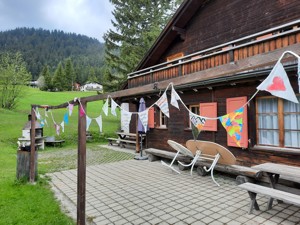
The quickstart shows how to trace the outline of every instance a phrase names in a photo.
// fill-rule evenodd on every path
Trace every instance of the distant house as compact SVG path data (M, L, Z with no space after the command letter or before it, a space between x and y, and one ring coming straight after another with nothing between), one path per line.
M129 111L137 112L139 104L138 100L142 97L146 100L146 107L150 106L157 101L161 92L172 82L185 105L180 104L180 110L170 105L170 118L166 117L158 107L154 106L149 116L154 119L147 134L147 141L148 147L172 151L166 142L170 139L183 144L193 137L188 112L185 107L194 113L213 118L229 113L245 104L253 95L257 91L256 87L266 78L284 51L291 51L300 55L300 18L299 14L300 0L283 1L277 0L246 1L238 0L185 0L141 61L134 72L128 74L126 89L110 94L120 102L129 104ZM300 127L299 123L300 113L299 105L271 95L265 91L260 91L244 109L243 128L243 138L239 147L236 144L217 120L209 120L197 139L215 142L228 148L237 158L237 163L241 165L253 165L268 161L296 165L300 164ZM298 93L297 70L297 61L295 57L287 55L282 62L295 93ZM130 132L136 132L136 114L130 125ZM296 97L300 102L300 93Z
M103 86L97 83L88 83L80 87L80 90L83 91L94 91L103 92Z

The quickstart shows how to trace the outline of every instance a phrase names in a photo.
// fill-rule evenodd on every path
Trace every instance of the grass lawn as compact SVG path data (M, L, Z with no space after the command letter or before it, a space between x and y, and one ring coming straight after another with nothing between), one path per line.
M18 106L15 110L11 111L0 109L0 157L1 161L0 166L0 225L19 224L33 225L40 224L53 224L57 225L62 224L75 224L74 221L61 212L58 202L56 202L48 184L47 178L39 178L35 185L16 180L16 163L17 141L18 137L21 137L23 127L27 120L27 116L30 112L30 104L36 104L57 105L71 100L75 97L80 97L93 95L93 93L72 92L58 93L42 92L37 89L28 88L24 98L20 100ZM94 120L89 128L93 136L93 143L89 144L94 152L98 149L95 146L104 141L105 137L113 135L116 130L119 129L119 120L120 116L116 117L110 115L107 117L101 113L103 101L88 103L88 116L94 118L102 114L103 118L103 133L100 135L98 126ZM65 133L61 133L59 139L64 139L66 142L63 147L58 151L69 150L74 151L77 147L77 126L78 108L74 107L73 115L69 119L69 124L65 126ZM42 157L39 163L39 174L43 174L55 170L61 169L61 166L57 166L58 161L53 159L50 160ZM55 131L52 119L48 118L48 122L49 126L44 126L44 136L55 136ZM60 109L58 110L52 110L54 120L58 123L63 122L63 116L67 109ZM54 151L58 155L54 148L47 148L40 154L50 154ZM44 111L40 108L40 112L44 117ZM73 160L76 160L76 155L73 154ZM44 165L45 160L50 161ZM110 155L109 152L104 154Z

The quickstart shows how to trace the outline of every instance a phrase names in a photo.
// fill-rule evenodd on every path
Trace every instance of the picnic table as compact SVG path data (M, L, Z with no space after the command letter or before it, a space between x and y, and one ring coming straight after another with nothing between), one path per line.
M125 148L125 145L128 144L134 144L138 143L136 141L137 135L136 133L132 133L119 131L115 133L118 135L118 138L107 138L109 142L109 145L113 145L111 144L115 143L119 146ZM146 134L141 134L142 138L142 140L144 140L146 136Z
M249 212L249 214L251 213L253 208L259 209L258 205L256 201L256 194L262 194L270 197L268 202L267 209L271 209L273 202L274 198L280 201L284 201L292 204L300 206L300 195L292 188L287 187L283 190L277 190L278 182L281 175L285 180L289 180L291 181L300 183L300 167L274 163L264 163L251 167L261 171L266 174L269 180L270 187L266 187L258 184L246 183L239 185L242 188L247 190L249 194L251 201Z

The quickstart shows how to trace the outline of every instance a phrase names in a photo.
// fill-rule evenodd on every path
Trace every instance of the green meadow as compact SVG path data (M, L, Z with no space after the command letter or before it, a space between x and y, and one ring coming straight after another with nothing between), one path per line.
M24 181L16 180L16 164L17 142L18 138L22 136L22 129L28 118L31 104L50 105L58 105L76 98L94 95L94 92L43 92L37 89L30 88L26 88L23 98L19 100L17 108L11 111L0 109L0 206L0 225L19 224L24 224L28 225L35 224L53 224L57 225L74 224L74 221L61 212L59 204L55 199L48 183L47 178L39 178L35 184L30 184ZM44 128L44 136L56 136L57 139L63 139L66 141L64 145L60 150L77 149L78 106L75 106L72 115L69 119L69 123L65 125L65 131L57 137L54 126L54 122L60 124L67 109L62 109L52 110L52 115L48 112L48 117L45 117L45 109L39 109L41 116L46 118L48 123ZM87 144L93 148L101 143L105 142L105 138L113 135L120 125L120 114L117 118L112 115L105 116L102 110L103 101L97 101L88 103L87 114L90 118L95 118L102 114L103 122L103 133L99 133L99 128L94 119L89 130L94 138ZM39 175L49 172L47 166L39 165ZM47 152L55 151L54 147L46 147L43 151Z

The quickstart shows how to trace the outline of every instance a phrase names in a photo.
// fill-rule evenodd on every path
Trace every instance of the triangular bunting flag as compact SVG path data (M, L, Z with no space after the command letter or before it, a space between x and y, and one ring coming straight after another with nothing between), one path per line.
M60 125L62 129L62 132L64 132L64 126L65 122L63 120Z
M45 112L45 117L48 117L48 109L46 107Z
M189 112L189 117L191 122L191 126L194 139L195 141L198 137L198 136L200 133L206 121L206 118L203 117L195 114L191 112Z
M147 132L148 118L148 111L150 110L147 110L149 109L145 110L141 112L138 113L139 118L144 128L145 133Z
M99 127L100 133L102 133L102 116L100 115L99 117L95 118L96 121Z
M125 110L121 110L121 129L125 131L128 130L129 130L129 125L131 120L132 114L132 113Z
M72 113L74 105L69 103L68 105L69 115L70 117L72 114Z
M67 124L69 123L69 116L68 112L64 114L64 123Z
M106 116L108 115L108 103L109 99L108 97L102 108L103 111Z
M220 117L219 118L223 126L229 135L229 136L233 138L233 139L239 147L240 146L240 142L242 138L243 119L243 113L244 109L242 108L239 109L233 112Z
M41 127L44 127L45 125L45 119L42 119L40 122Z
M111 114L115 116L117 116L116 112L116 108L118 105L112 98L111 100Z
M85 112L81 104L80 105L80 117L84 116L85 114Z
M162 112L169 118L169 112L168 101L167 96L165 91L164 94L159 98L155 104L159 107Z
M177 92L175 90L173 86L172 85L171 94L171 103L170 101L171 105L172 105L177 108L179 109L178 100L179 100L181 99Z
M60 135L60 126L58 124L54 124L57 136L58 135Z
M86 130L87 132L92 121L92 119L87 116L86 117Z
M292 88L287 75L282 64L278 61L268 76L257 88L259 90L264 90L269 92L273 95L293 102L298 103L299 103Z

